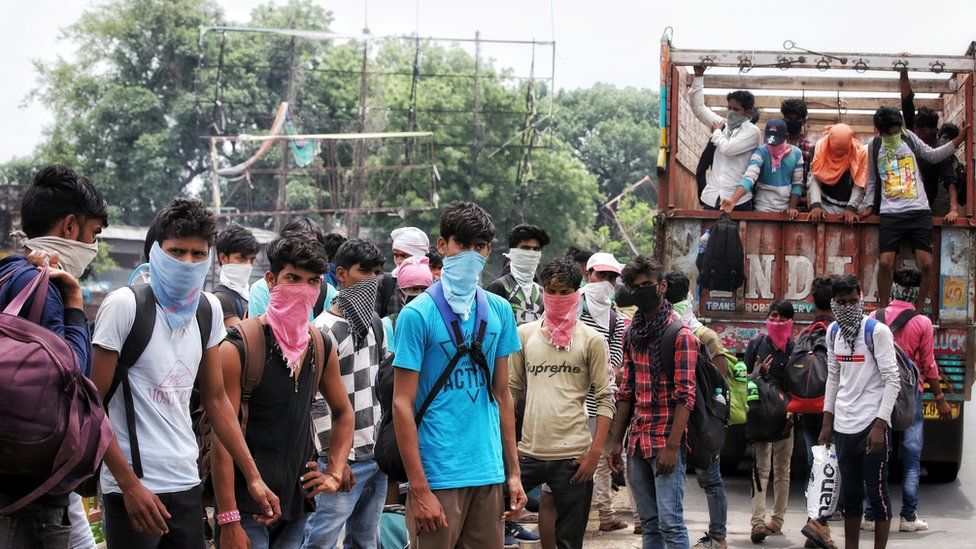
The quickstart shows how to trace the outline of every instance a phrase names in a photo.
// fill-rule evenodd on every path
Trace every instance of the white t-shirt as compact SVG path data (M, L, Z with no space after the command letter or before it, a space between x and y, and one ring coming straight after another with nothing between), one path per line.
M156 494L171 493L189 490L200 483L197 465L199 449L192 429L188 403L202 356L199 343L201 335L195 318L179 333L174 333L165 321L163 310L157 305L153 335L145 351L129 372L139 445L144 475L141 481L146 488ZM92 344L119 353L133 325L136 306L134 294L129 288L122 288L108 295L98 310ZM121 387L109 401L108 412L114 432L124 455L132 462ZM219 302L213 294L204 293L213 310L208 349L219 345L226 335ZM108 468L103 466L100 479L102 491L106 493L121 493L120 488Z

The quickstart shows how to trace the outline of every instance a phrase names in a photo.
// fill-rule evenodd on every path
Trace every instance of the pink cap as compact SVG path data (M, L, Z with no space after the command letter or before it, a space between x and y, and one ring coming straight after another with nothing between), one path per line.
M405 288L417 286L422 286L427 287L433 284L433 276L429 267L429 259L425 256L418 256L407 257L399 266L396 274L398 288Z
M593 254L587 262L586 267L587 270L593 269L595 271L613 272L619 275L623 266L616 260L613 254L601 252Z

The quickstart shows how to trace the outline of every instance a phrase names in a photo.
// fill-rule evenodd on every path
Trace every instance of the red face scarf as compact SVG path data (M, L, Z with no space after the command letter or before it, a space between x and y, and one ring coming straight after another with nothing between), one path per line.
M772 171L777 172L782 161L791 151L791 145L786 141L785 141L779 145L766 145L772 161Z
M788 341L792 334L793 324L793 320L789 320L778 322L767 319L766 324L767 333L774 347L781 351L785 351Z
M577 291L567 295L560 295L543 293L544 309L544 324L549 336L550 343L559 349L566 350L571 348L573 334L578 315L581 293Z
M307 347L310 336L308 326L309 315L320 292L320 286L304 283L277 284L272 288L266 318L292 376L299 365L299 359Z

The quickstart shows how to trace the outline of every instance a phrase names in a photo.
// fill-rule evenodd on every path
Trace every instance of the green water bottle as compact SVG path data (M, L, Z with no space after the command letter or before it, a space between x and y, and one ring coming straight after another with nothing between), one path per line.
M747 367L744 362L740 360L736 362L733 366L733 376L737 378L744 379L747 377Z
M758 386L751 380L749 380L747 386L747 402L759 401L759 393Z

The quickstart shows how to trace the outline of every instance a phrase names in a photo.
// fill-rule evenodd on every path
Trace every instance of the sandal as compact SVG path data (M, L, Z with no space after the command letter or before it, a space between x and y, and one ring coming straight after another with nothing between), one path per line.
M614 519L610 522L602 523L599 526L599 530L602 532L610 532L625 529L629 527L629 524L618 519Z

